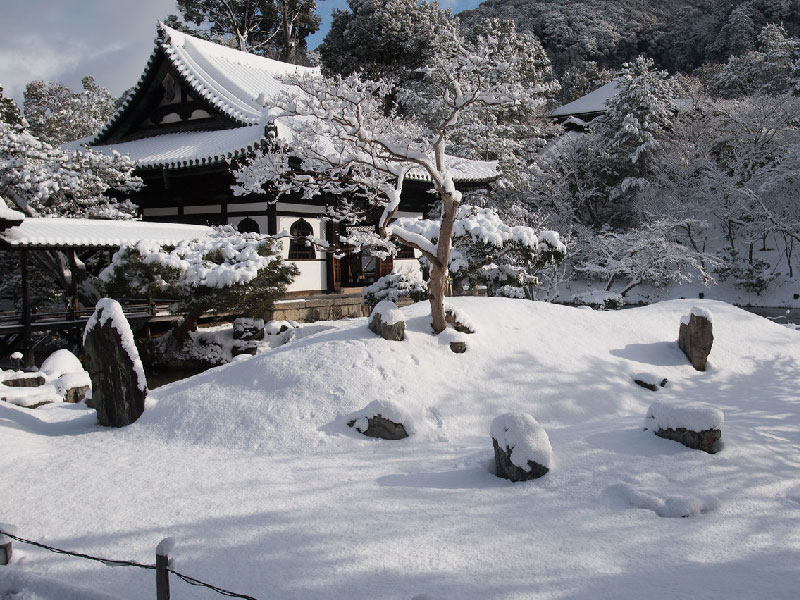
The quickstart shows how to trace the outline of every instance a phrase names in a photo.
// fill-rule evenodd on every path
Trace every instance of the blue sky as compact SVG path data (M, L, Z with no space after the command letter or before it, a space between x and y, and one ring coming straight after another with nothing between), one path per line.
M0 83L6 95L21 103L24 86L31 80L59 81L74 89L79 89L82 76L93 75L98 82L117 96L136 82L152 49L157 21L176 11L175 0L0 0ZM347 0L317 0L319 13L323 20L322 30L309 42L314 48L322 39L329 26L333 8L347 8ZM457 12L477 6L481 0L440 0L439 5Z

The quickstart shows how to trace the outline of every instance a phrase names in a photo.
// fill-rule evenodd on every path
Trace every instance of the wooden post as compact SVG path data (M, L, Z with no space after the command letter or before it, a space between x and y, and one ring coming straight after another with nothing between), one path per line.
M13 555L12 540L6 536L0 533L0 566L4 566L9 564ZM16 534L16 528L8 524L0 523L0 532L3 532L10 534Z
M22 290L22 314L24 347L24 363L26 367L33 367L35 363L32 347L32 334L31 321L30 298L30 290L28 266L28 251L24 249L20 251L20 262Z
M174 538L169 537L162 540L158 545L156 551L156 584L157 600L170 600L169 579L169 574L168 570L169 564L169 553L174 547Z

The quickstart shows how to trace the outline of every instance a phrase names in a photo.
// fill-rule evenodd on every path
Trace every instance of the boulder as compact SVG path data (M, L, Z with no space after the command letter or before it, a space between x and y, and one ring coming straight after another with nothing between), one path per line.
M144 371L133 337L130 327L119 303L112 299L104 298L98 302L94 313L87 324L84 335L84 345L86 360L86 367L91 379L93 404L97 411L98 421L101 425L119 427L125 426L136 421L143 414L147 388Z
M239 340L246 341L263 340L265 335L263 319L241 318L234 319L233 330L233 340Z
M348 426L352 427L364 435L369 437L373 437L388 440L400 440L409 437L404 424L395 422L379 414L372 417L361 417L348 422Z
M258 348L257 342L251 341L236 340L233 344L231 350L232 356L247 355L256 355Z
M701 450L708 453L716 453L719 448L717 443L721 438L721 431L725 416L721 410L707 403L695 402L660 401L652 403L646 415L644 425L644 430L650 430L656 435L662 438L676 441L690 448Z
M712 320L710 312L704 309L694 307L689 315L682 318L679 331L678 345L692 364L695 370L702 371L706 370L708 356L711 350L713 342Z
M64 402L69 403L78 403L83 402L86 397L86 393L90 390L90 386L79 386L67 388L64 393Z
M449 344L450 350L454 353L465 353L467 349L467 345L466 342L460 341L451 341Z
M445 320L452 328L461 333L471 334L475 333L475 327L464 312L451 305L445 305Z
M539 478L549 472L552 461L552 451L548 437L543 427L537 423L532 416L522 413L506 413L494 418L491 427L491 434L495 456L495 475L516 482Z
M402 313L394 303L388 300L383 300L375 306L369 318L368 325L369 329L386 340L395 341L404 341L405 322Z
M684 428L676 428L678 429L667 428L654 430L656 436L678 442L689 448L701 450L707 453L713 454L718 451L715 445L721 438L721 430L717 429L710 429L699 431L694 431Z
M41 375L24 375L10 378L2 381L2 384L11 387L39 387L45 384L45 378Z
M411 416L402 406L391 400L383 399L373 401L363 409L352 414L347 424L365 436L379 438L387 440L399 440L408 437L413 431L413 420Z

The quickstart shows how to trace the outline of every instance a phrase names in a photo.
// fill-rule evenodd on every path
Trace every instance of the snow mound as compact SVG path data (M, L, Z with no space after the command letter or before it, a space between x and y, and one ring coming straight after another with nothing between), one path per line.
M449 345L451 342L464 342L469 348L469 336L463 332L459 332L448 327L445 331L441 332L437 337L439 345Z
M720 430L723 424L724 416L721 410L707 403L697 402L656 401L651 404L646 415L644 425L645 429L655 431L662 429L685 429L697 432L713 429Z
M399 309L395 303L389 300L382 300L375 306L370 315L369 322L371 323L375 316L379 315L383 323L387 325L394 325L394 324L405 321L403 314Z
M529 469L528 461L532 461L549 469L552 469L552 450L549 439L545 430L531 415L515 412L498 415L492 422L490 430L491 437L496 440L501 449L511 448L510 460L514 465L523 469Z
M708 495L672 494L664 490L664 486L645 486L628 483L619 483L610 487L609 491L618 495L625 501L636 508L651 510L659 516L665 518L676 518L693 516L703 514L715 510L720 506L717 498Z
M40 371L45 374L48 379L55 379L65 374L84 372L83 367L79 359L67 349L59 349L52 353L41 365Z

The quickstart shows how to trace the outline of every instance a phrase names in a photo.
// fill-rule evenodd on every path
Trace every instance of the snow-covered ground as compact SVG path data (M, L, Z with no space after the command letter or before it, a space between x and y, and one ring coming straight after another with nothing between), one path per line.
M458 298L451 301L476 324L466 354L455 354L429 334L427 303L401 309L407 318L406 341L388 343L368 331L365 319L330 323L332 328L153 391L141 420L124 430L100 429L93 412L82 405L53 404L33 411L0 402L0 521L16 525L19 536L79 552L150 563L161 538L175 537L175 570L259 599L489 599L796 598L800 558L800 333L717 301L679 300L624 311L604 312L510 299ZM0 568L0 599L154 598L154 572L131 568L114 568L17 544L12 565ZM514 484L493 476L490 424L504 412L528 412L545 428L552 448L551 471L539 480ZM714 455L692 450L643 430L643 418L654 401L707 402L724 411L723 450ZM346 425L350 416L379 398L394 402L414 421L412 437L392 442L364 438ZM680 320L695 304L712 312L715 338L707 372L695 372L676 345ZM171 578L173 599L220 597ZM642 372L669 380L655 393L634 384L633 376Z

